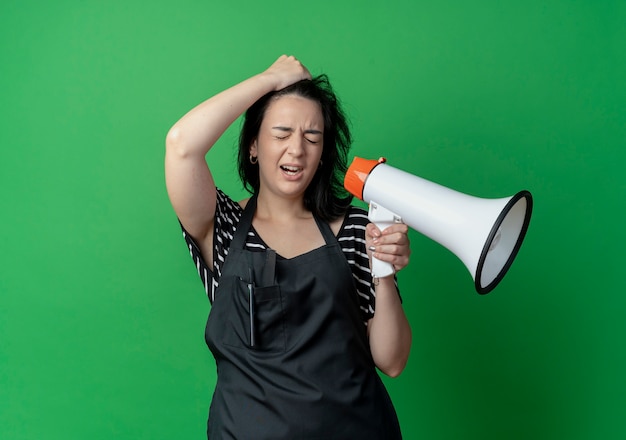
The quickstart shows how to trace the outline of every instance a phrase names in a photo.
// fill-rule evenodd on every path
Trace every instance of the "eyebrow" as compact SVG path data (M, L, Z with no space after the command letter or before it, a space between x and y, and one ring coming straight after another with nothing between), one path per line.
M293 129L288 127L280 126L275 126L271 128L273 129L286 132L293 132ZM323 133L322 131L314 129L303 130L305 134L311 134L322 135Z

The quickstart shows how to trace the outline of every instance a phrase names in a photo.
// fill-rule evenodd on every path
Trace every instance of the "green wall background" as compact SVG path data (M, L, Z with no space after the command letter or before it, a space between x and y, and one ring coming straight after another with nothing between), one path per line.
M205 420L215 378L213 362L202 338L208 305L166 196L163 174L164 137L169 127L192 105L266 67L282 53L295 54L315 73L328 72L351 117L355 136L353 154L372 159L384 154L392 165L464 192L492 199L529 188L536 201L529 234L514 265L500 286L486 297L475 294L470 275L458 259L441 246L412 231L413 261L399 276L406 308L415 335L409 366L398 379L386 380L407 439L621 439L626 437L626 288L623 275L626 112L626 2L620 1L563 0L526 2L430 0L295 3L286 1L68 1L4 0L0 6L0 209L0 439L199 439L205 436ZM244 196L233 172L235 126L210 154L224 164L215 178L233 196Z

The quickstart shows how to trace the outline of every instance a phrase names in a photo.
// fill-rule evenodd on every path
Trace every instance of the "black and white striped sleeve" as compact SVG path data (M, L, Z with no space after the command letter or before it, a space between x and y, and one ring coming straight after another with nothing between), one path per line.
M373 283L370 268L369 257L367 253L365 237L365 228L370 222L367 215L367 211L359 207L351 206L347 214L342 227L337 237L343 252L351 268L359 298L360 310L365 323L374 316L375 310L375 287Z
M233 235L242 213L240 205L229 197L218 188L217 191L217 201L216 206L213 247L213 268L209 268L195 240L187 232L181 223L181 226L184 238L205 290L206 295L212 304L221 274L222 267L228 252Z
M344 254L351 268L359 299L360 308L363 319L366 322L373 317L375 309L375 293L372 281L365 241L365 228L369 221L365 210L353 206L349 210L337 238Z

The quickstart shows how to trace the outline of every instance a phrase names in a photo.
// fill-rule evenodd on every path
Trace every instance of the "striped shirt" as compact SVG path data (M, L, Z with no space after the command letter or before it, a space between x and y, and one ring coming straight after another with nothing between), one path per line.
M365 241L365 227L369 222L366 211L359 207L351 206L348 211L337 236L338 241L351 269L358 295L361 313L364 323L373 317L375 308L375 293L371 275ZM183 235L210 302L214 300L222 270L235 231L243 212L241 206L218 188L214 230L213 271L208 268L194 239L183 229ZM267 247L251 226L246 241L246 249L252 251L264 251Z

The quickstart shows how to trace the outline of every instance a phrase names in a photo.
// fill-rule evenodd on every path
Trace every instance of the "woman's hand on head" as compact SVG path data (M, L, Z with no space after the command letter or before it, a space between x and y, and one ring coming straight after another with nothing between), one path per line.
M408 265L411 252L410 243L408 236L408 225L401 223L392 225L386 228L382 232L374 223L369 223L366 228L366 244L370 258L374 257L378 259L392 264L396 272L402 269Z
M280 90L303 79L311 79L311 75L307 68L297 59L293 56L282 55L267 69L262 73L273 80L274 84L274 90Z

